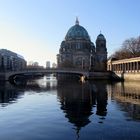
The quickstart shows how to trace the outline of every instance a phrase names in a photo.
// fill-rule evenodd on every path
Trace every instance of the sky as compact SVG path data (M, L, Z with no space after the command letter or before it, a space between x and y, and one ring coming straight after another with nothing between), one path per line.
M64 40L66 34L70 27L75 24L76 16L78 17L81 26L82 26L87 30L92 42L95 44L97 36L101 31L107 40L107 44L108 56L112 54L115 50L119 49L124 40L132 37L136 37L140 36L140 0L0 0L0 49L7 49L15 52L23 56L27 61L37 61L41 65L45 65L47 61L56 62L56 55L58 54L61 42Z

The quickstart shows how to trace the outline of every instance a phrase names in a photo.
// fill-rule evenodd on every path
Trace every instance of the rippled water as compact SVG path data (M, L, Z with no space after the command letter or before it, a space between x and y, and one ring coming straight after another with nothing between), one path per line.
M68 140L75 140L77 139L84 140L140 140L140 84L135 82L115 83L110 84L106 82L97 81L95 82L87 82L83 83L74 81L58 81L53 77L44 77L41 79L26 82L22 85L11 85L8 83L1 83L0 90L0 140Z

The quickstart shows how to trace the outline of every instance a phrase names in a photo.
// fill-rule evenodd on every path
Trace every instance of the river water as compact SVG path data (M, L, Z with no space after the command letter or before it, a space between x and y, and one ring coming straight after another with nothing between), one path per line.
M39 79L33 80L28 81L21 85L19 84L12 85L9 83L0 83L0 140L78 140L76 139L83 140L140 140L140 83L136 82L113 83L109 83L104 81L95 81L89 82L87 81L82 83L78 81L57 81L55 77L48 77L44 77Z

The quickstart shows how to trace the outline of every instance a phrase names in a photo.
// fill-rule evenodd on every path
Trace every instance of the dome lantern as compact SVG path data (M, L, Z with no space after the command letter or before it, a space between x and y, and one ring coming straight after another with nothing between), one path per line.
M75 25L79 25L79 21L77 16L76 19Z

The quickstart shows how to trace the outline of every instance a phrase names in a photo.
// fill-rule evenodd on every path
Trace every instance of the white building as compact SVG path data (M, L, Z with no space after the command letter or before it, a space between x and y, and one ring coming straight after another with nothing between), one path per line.
M46 68L50 68L50 61L47 61L46 64Z
M52 68L56 68L57 66L57 64L56 63L52 63Z

